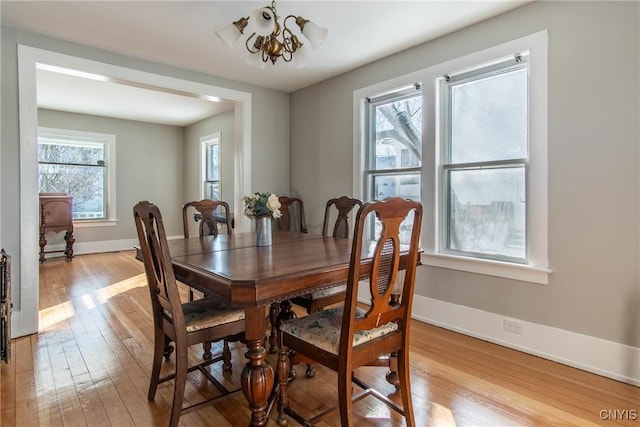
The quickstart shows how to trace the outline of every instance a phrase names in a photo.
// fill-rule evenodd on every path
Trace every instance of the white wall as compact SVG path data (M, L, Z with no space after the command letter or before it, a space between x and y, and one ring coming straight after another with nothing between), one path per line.
M353 91L546 29L549 35L549 255L552 272L547 286L434 267L420 267L416 292L422 299L465 308L490 315L509 316L530 324L565 331L574 338L583 335L626 346L636 355L640 342L640 261L639 90L639 4L635 2L534 2L505 14L400 53L292 94L291 107L291 191L304 197L309 225L317 232L322 220L322 203L332 196L352 193L353 129L351 106ZM457 328L473 330L473 321L470 317ZM638 378L637 362L633 374ZM425 310L417 303L416 310Z

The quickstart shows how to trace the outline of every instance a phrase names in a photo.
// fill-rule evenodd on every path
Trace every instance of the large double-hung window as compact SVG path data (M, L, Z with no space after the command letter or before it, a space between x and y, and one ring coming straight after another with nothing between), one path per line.
M474 257L524 263L527 258L527 177L528 155L528 70L527 55L518 55L466 72L439 78L442 117L441 122L441 156L440 180L442 190L440 236L444 251Z

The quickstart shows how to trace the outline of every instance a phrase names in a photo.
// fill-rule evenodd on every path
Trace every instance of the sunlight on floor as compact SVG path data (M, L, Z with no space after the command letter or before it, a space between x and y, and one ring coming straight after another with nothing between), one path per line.
M92 309L96 307L96 305L93 299L89 294L86 294L81 297L81 299L87 309Z
M42 332L48 329L57 323L71 318L75 313L73 305L70 301L67 301L39 311L39 332Z
M145 275L140 274L127 279L100 289L96 290L95 297L89 294L83 294L80 298L86 309L90 310L96 308L96 298L98 304L103 304L113 297L117 295L139 287L144 287L147 285ZM76 313L76 309L71 301L70 300L39 311L39 331L41 332L50 328L59 322L72 318Z
M451 409L433 402L430 402L430 413L429 420L431 421L430 426L447 427L452 426L452 427L457 425Z
M147 286L146 278L144 274L140 274L127 279L109 286L103 288L96 291L97 298L99 303L101 304L105 302L109 299L117 295L135 288L143 287Z

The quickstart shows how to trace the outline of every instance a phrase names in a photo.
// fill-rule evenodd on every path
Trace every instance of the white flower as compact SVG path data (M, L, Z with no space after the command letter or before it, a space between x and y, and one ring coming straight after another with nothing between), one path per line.
M279 197L274 194L270 194L267 200L266 205L268 209L272 211L272 215L275 219L281 217L281 213L279 209L280 209L281 205L278 198Z

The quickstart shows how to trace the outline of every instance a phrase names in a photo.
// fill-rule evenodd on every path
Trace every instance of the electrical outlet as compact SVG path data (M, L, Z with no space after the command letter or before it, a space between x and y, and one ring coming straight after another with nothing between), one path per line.
M504 318L503 321L503 326L504 330L515 333L519 334L523 334L522 323L516 320L512 319Z

